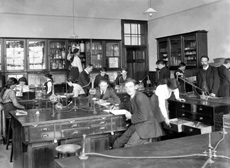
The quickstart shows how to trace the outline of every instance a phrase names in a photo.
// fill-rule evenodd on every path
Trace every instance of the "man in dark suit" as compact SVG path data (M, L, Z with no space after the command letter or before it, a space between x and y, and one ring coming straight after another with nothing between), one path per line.
M93 65L92 64L88 64L86 68L80 73L78 80L78 84L82 86L80 87L82 87L86 94L87 96L89 92L90 87L91 89L90 73L91 73L93 69Z
M201 60L201 65L202 65L199 69L197 73L197 83L198 87L202 89L203 91L208 93L210 97L211 96L213 97L217 96L217 95L219 88L220 83L218 71L216 67L213 67L208 64L209 59L208 56L203 56L199 59Z
M228 59L225 59L224 64L219 67L218 66L218 71L220 79L220 86L218 94L219 97L229 97L230 95L230 70L229 72L230 64L230 58L226 58Z
M165 81L170 78L170 71L166 66L165 62L163 60L159 60L156 62L157 68L158 70L159 68L158 75L157 85L161 84L165 84Z
M94 87L97 88L98 87L101 80L107 80L109 83L109 76L110 75L106 74L107 70L108 69L104 67L100 69L100 73L97 75L96 75L94 83Z
M119 104L121 103L120 99L116 94L112 88L108 88L109 85L107 80L101 80L99 84L99 87L96 88L96 92L95 97L100 100L97 102L102 103L107 102L113 104Z
M151 138L156 138L162 136L162 131L160 126L158 122L157 122L151 109L150 102L149 98L144 94L140 92L136 91L136 81L132 79L127 79L125 83L126 90L127 92L130 96L130 112L126 112L126 118L131 120L132 125L130 126L122 136L115 140L114 145L113 143L113 148L127 147L145 144L149 142Z

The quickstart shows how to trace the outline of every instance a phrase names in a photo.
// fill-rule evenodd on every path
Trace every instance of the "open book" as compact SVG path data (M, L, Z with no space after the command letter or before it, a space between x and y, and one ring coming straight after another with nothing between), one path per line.
M106 112L111 113L115 115L125 115L128 111L124 109L121 109L117 110L103 110Z

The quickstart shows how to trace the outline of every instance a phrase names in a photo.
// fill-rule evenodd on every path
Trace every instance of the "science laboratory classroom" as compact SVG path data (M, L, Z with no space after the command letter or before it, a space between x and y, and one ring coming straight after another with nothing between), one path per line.
M153 168L163 167L168 168L230 168L230 7L230 0L50 0L0 0L0 168Z

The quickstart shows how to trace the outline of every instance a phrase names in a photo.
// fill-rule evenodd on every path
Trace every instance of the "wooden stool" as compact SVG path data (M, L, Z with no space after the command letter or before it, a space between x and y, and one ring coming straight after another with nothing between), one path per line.
M60 154L62 158L67 157L71 155L78 155L78 151L81 147L81 146L74 144L65 144L58 146L54 149L58 152L58 157Z

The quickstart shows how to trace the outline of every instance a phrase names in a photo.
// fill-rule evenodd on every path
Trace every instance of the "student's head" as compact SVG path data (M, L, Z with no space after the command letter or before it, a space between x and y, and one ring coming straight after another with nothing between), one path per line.
M75 54L79 55L80 53L80 49L78 48L74 48L73 50L73 54Z
M45 76L45 78L49 80L49 79L53 81L52 74L48 73L47 73L43 76Z
M173 78L174 79L167 79L167 83L166 83L168 87L169 90L174 90L178 88L179 86L178 80L177 80Z
M229 69L230 67L230 58L226 58L228 59L225 59L224 63L227 68Z
M121 75L125 77L126 77L128 72L126 68L122 68L121 71Z
M9 88L14 89L18 83L17 79L13 77L12 77L8 79L6 83L6 88Z
M90 73L91 73L93 69L93 65L92 64L88 64L86 68L85 68L89 74Z
M203 57L202 55L200 59L201 63L202 67L203 65L203 68L206 68L208 65L209 57L205 55Z
M100 70L100 74L101 76L105 76L106 72L107 72L107 68L106 67L102 67Z
M19 78L18 82L19 84L19 85L23 86L24 85L28 85L27 79L23 76L24 77Z
M183 72L185 70L186 66L187 65L183 62L182 61L179 65L179 70L180 68Z
M133 96L136 92L137 87L136 86L136 80L129 78L125 81L125 86L127 94L130 94L128 95Z
M107 89L109 85L107 80L101 80L99 83L100 90L102 91L106 91L106 89Z
M162 60L158 60L156 63L158 69L163 69L161 68L165 67L165 62Z

